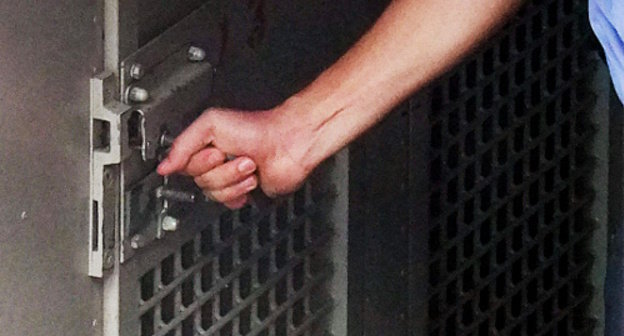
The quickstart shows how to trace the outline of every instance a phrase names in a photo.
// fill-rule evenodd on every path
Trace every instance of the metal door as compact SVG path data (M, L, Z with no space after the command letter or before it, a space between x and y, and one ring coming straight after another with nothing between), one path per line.
M89 80L98 70L101 59L99 36L93 23L98 16L96 1L56 1L52 2L2 1L0 5L0 262L0 335L97 335L102 326L102 295L101 282L88 277L89 165Z
M528 2L506 26L465 61L403 105L386 122L351 148L349 310L350 335L602 335L605 320L603 292L607 251L607 161L609 145L609 76L598 59L586 13L586 1L554 0ZM378 191L373 198L367 194L370 189ZM370 273L366 281L357 281Z
M164 132L174 136L205 108L214 104L251 108L270 107L291 94L331 63L375 17L368 17L369 4L341 1L314 3L303 1L175 1L136 0L128 1L102 0L89 2L57 1L53 6L10 0L0 4L0 89L0 164L2 187L0 260L4 269L0 276L0 334L15 335L252 335L345 334L346 322L346 220L347 152L341 154L320 168L300 192L262 208L251 207L234 214L210 203L188 204L167 198L161 187L191 191L189 181L165 180L154 174ZM202 49L206 56L188 57L190 47ZM326 24L318 25L320 16Z
M153 172L157 162L164 151L163 137L177 134L205 108L215 104L237 107L258 108L272 106L310 79L338 55L338 46L346 44L344 33L353 37L357 31L335 14L349 3L325 4L266 2L189 1L170 12L168 2L150 1L124 2L104 1L105 71L92 80L93 154L92 179L91 274L104 280L104 335L314 335L329 332L346 335L347 153L342 153L324 164L299 192L264 207L251 207L232 213L217 205L204 202L185 203L163 195L163 190L196 192L184 178L163 179ZM316 16L326 13L330 29L316 25ZM305 40L314 34L330 34L336 38Z

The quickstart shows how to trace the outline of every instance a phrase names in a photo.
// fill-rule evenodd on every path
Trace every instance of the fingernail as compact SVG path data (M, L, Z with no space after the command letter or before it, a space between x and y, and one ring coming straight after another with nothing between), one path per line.
M256 167L255 163L251 160L249 159L245 159L238 165L238 169L240 173L247 174L252 173L256 168Z
M169 163L169 159L167 158L159 164L157 170L160 172L164 170L168 167Z
M250 191L256 188L257 187L257 183L255 178L253 177L249 177L245 182L247 192L248 191Z

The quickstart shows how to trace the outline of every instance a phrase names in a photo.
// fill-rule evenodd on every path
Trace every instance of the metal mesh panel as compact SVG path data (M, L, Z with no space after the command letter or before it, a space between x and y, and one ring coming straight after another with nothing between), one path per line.
M179 229L137 250L135 255L115 269L105 281L109 310L115 312L106 318L104 333L114 335L317 335L332 332L341 335L345 329L346 296L346 199L348 158L343 155L323 165L303 190L265 209L249 208L239 212L226 212L214 205L194 206L192 213L181 213ZM214 47L205 51L219 53L209 105L256 109L273 106L295 91L338 55L340 49L354 36L364 19L357 15L348 21L344 18L362 10L348 2L314 4L304 1L249 1L241 2L188 0L171 11L167 10L168 1L140 0L138 5L151 5L136 16L139 46L145 44L201 4L214 4L219 11L212 12L219 29L197 37L199 41L207 41L216 36ZM310 50L324 51L309 60ZM319 16L330 24L318 25ZM354 11L343 10L354 6Z
M533 1L525 6L517 17L491 43L433 86L428 110L431 123L430 145L431 149L430 178L433 184L430 199L429 270L429 335L583 335L591 333L593 326L586 309L592 294L588 279L591 262L586 246L594 224L587 218L592 195L584 178L590 173L590 163L584 146L592 138L586 117L593 103L585 87L590 75L581 56L588 44L588 28L584 0L554 0L544 2Z
M302 190L263 211L251 207L235 212L224 212L217 221L198 233L138 278L138 296L134 302L138 310L137 333L142 336L163 335L314 335L324 331L319 326L333 306L327 292L327 283L332 275L332 266L326 255L333 234L330 225L321 213L329 209L335 192L317 188L309 182Z

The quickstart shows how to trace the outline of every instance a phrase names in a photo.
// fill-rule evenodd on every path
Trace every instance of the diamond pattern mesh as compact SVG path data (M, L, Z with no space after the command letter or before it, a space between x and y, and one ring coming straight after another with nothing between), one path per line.
M470 58L431 87L429 105L424 107L430 122L430 208L428 302L428 335L584 335L592 333L593 324L587 307L593 291L587 279L591 262L586 246L593 228L588 212L593 197L585 179L592 168L585 147L593 135L586 119L593 100L585 86L592 75L583 58L589 39L585 0L530 1L502 32ZM333 199L314 185L308 185L303 190L264 212L254 208L225 214L142 275L138 281L136 333L142 336L233 335L314 335L324 333L323 324L332 304L324 286L332 274L331 263L323 253L330 241L332 226L315 215ZM419 335L425 330L411 330Z
M142 276L139 281L140 295L136 302L140 317L138 334L142 336L165 335L169 336L212 335L314 335L320 332L319 324L330 310L332 303L325 291L324 284L332 275L331 265L323 254L332 234L331 226L316 213L331 202L331 192L317 190L309 183L299 192L264 211L249 207L241 211L223 213L217 222L210 225Z
M584 147L591 137L591 129L586 118L593 102L584 86L588 81L589 73L582 56L588 43L585 0L530 1L495 39L432 87L429 117L431 121L431 180L429 254L429 335L585 335L591 333L592 325L586 310L592 293L587 279L591 262L586 247L593 225L587 216L592 195L584 179L590 171L590 161Z

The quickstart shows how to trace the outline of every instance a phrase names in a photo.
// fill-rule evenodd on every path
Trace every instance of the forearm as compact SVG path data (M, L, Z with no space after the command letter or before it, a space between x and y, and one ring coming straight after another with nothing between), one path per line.
M492 31L520 4L523 0L394 0L370 31L337 62L328 69L305 89L274 109L252 113L222 109L210 109L203 114L176 139L166 160L161 163L158 170L161 175L184 172L192 176L207 195L232 207L241 207L245 202L247 193L259 183L266 195L277 195L294 191L318 164L342 148L376 123L401 101L455 64ZM224 153L239 156L235 160L222 164Z
M489 35L523 1L515 0L394 0L370 31L337 62L305 89L284 103L284 111L296 110L294 118L298 119L300 124L294 128L294 136L304 136L311 140L308 146L296 149L294 156L302 158L304 167L313 167L342 148L384 117L393 107L454 65L479 42Z

